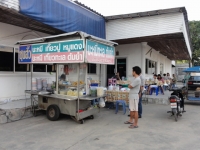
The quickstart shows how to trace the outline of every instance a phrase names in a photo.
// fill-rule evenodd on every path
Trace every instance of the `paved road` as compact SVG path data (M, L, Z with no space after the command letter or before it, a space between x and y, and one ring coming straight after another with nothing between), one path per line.
M112 150L120 150L124 149L129 150L177 150L196 150L200 149L200 105L186 105L187 112L176 123L173 117L171 117L166 113L169 109L169 106L163 105L148 104L143 106L144 110L143 118L139 120L139 129L129 129L128 126L122 123L128 119L128 117L120 112L116 115L113 110L103 109L101 113L95 116L95 120L86 120L85 124L81 125L76 123L68 117L64 116L59 121L53 122L50 121L43 115L11 123L0 125L0 150L88 150L97 150L101 149Z

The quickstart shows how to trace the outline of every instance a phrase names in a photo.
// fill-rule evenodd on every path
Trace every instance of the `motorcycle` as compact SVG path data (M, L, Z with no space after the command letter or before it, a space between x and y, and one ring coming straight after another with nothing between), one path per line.
M184 100L183 91L184 87L182 88L174 88L169 90L169 91L173 91L173 93L171 93L171 96L169 98L171 109L172 110L167 112L167 113L171 113L171 116L174 116L176 122L177 120L178 122L178 117L181 117L184 112L187 112L184 109Z

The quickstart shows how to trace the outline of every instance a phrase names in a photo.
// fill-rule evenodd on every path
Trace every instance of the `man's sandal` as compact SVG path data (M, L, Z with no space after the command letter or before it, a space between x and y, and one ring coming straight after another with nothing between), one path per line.
M138 126L130 125L129 128L131 129L138 128Z
M123 123L125 124L134 124L131 122L127 121L125 122Z

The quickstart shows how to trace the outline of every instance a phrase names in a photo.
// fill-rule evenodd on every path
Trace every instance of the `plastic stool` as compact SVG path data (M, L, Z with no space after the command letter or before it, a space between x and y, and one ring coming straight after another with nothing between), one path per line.
M150 93L151 96L153 92L154 90L157 96L158 95L159 87L152 87Z
M163 85L164 90L166 91L168 87L168 85Z
M127 106L125 101L123 100L117 100L116 103L116 111L115 112L117 115L118 111L119 104L122 104L123 108L124 116L126 113L126 108Z

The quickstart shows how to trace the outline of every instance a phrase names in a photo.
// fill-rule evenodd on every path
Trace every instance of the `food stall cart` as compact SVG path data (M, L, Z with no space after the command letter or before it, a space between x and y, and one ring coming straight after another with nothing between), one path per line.
M87 63L100 64L115 64L115 49L116 43L92 36L87 34L83 32L73 32L59 35L27 40L20 41L16 44L19 44L19 63L31 64L31 79L33 78L32 74L33 70L33 64L52 64L56 65L56 75L55 90L46 90L47 87L42 87L46 89L33 89L33 82L31 82L31 90L24 92L31 94L32 108L34 114L36 110L36 104L35 95L38 99L37 110L45 110L47 115L47 119L54 121L58 119L60 114L64 114L69 115L76 121L82 123L84 122L84 118L90 117L93 118L93 114L100 112L100 107L95 104L91 105L91 101L102 98L105 98L105 93L104 95L100 88L100 94L91 96L89 93L90 90L88 78L88 67ZM61 75L62 70L66 74ZM75 71L71 74L70 69ZM101 77L101 72L99 78Z

